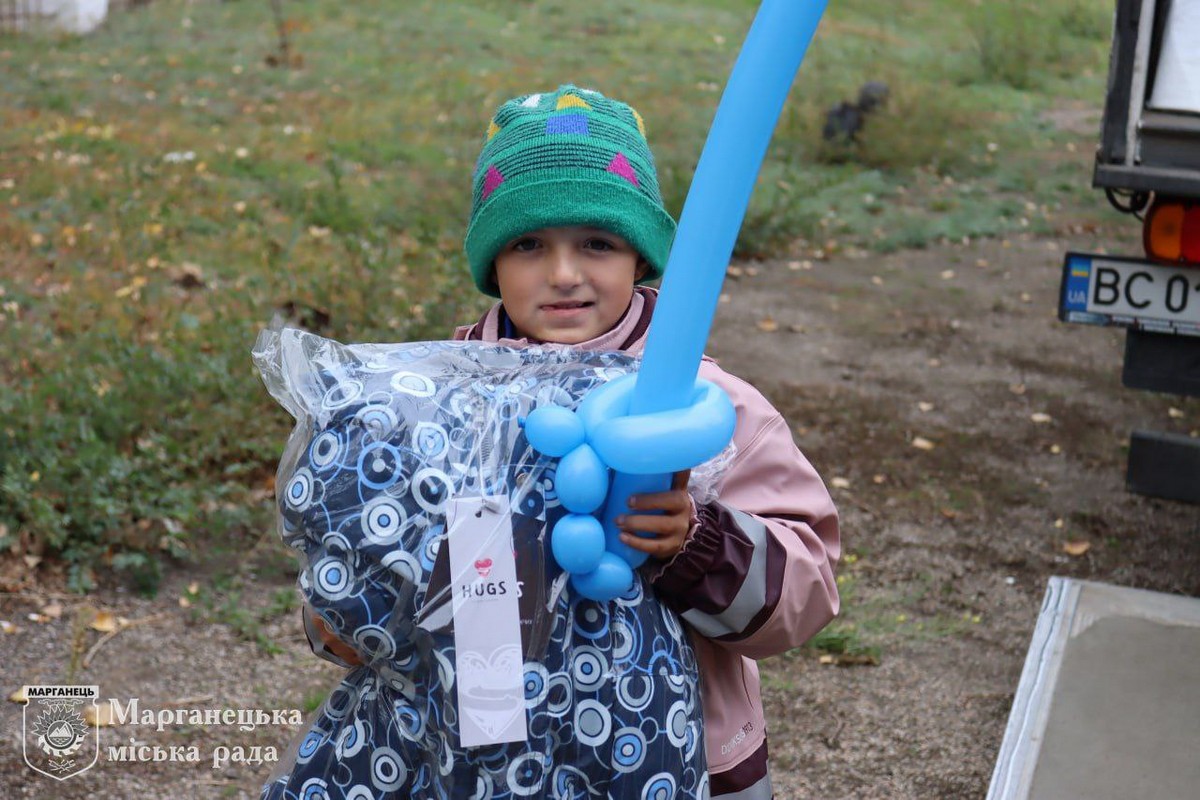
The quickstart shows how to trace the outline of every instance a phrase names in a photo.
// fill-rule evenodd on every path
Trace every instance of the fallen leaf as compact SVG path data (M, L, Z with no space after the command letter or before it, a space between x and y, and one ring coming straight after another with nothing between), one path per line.
M1168 414L1170 418L1176 419L1180 419L1185 416L1184 412L1180 409L1171 406L1168 410Z
M1057 444L1053 444L1050 448L1050 452L1056 455L1061 453L1062 451L1061 447Z
M22 687L9 694L8 699L10 702L23 704L29 702L24 685Z
M881 484L885 483L887 479L885 475L881 474L877 474L872 477L873 483L877 484Z
M31 612L27 614L27 620L37 623L43 623L48 622L50 618L35 612Z
M927 451L934 449L935 444L929 440L919 436L917 436L912 441L912 446L922 450Z
M940 275L941 279L946 280L950 280L954 278L955 274L954 270L948 269L941 272Z
M1042 412L1035 412L1030 416L1030 420L1036 424L1043 424L1051 422L1052 420L1051 416Z
M1008 387L1010 392L1016 395L1024 395L1026 391L1025 385L1021 383L1012 384Z
M933 410L935 406L931 403L922 401L917 404L919 410L923 412L928 412Z
M1076 558L1083 555L1091 548L1091 543L1085 540L1075 540L1064 543L1062 548L1065 553Z
M940 512L944 518L949 519L954 519L958 516L958 512L952 509L946 508L942 508Z
M194 595L198 593L200 588L198 582L193 582L188 585L187 589L188 593Z
M744 270L740 267L731 265L727 267L726 273L727 277L735 279L744 276Z
M145 276L138 275L133 278L131 283L116 290L113 294L119 298L123 298L133 296L140 296L140 290L146 286L148 280Z
M28 568L33 569L41 562L42 558L36 555L26 555L22 557Z
M99 611L89 626L93 630L105 633L115 631L118 626L117 618L110 612L106 611Z
M774 332L779 329L779 325L772 317L768 316L760 320L756 323L759 329L764 332Z
M63 609L60 603L55 602L47 605L40 610L42 614L51 619L57 619L62 615Z
M880 276L872 276L871 281L872 284L878 286L882 286L884 282Z
M111 701L107 701L93 705L89 704L85 708L83 716L86 724L94 726L112 726L116 724L112 708Z
M14 624L7 620L0 620L0 632L7 634L14 634L19 632L19 628Z
M178 599L178 605L183 608L189 608L191 605L191 601L187 597L181 596Z
M837 660L835 656L831 654L822 654L819 658L819 663L828 665L835 664Z
M831 479L830 484L835 488L844 489L848 489L851 485L849 480L843 477L838 476Z
M1054 527L1057 529L1061 529L1065 527L1065 522L1063 518L1057 518L1054 523Z

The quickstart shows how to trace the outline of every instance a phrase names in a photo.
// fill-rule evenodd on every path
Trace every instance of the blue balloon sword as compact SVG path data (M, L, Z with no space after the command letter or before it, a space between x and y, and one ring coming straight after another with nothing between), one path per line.
M603 601L623 593L632 583L632 568L644 562L646 554L622 544L614 519L627 511L630 494L665 491L670 485L670 473L695 466L719 452L731 437L734 421L728 399L720 392L728 416L722 417L719 400L696 380L728 264L765 154L789 91L827 5L827 0L763 0L735 63L699 159L668 260L640 370L627 382L622 378L591 393L578 408L579 425L562 420L561 435L546 449L539 447L539 409L530 414L529 443L548 455L564 455L555 483L571 514L554 552L588 549L589 557L570 559L573 584L586 596ZM668 427L679 414L698 413L705 406L720 440L712 451L712 436L689 436L683 427L664 438L654 426ZM603 504L604 559L597 555L600 526L591 529L581 518ZM596 496L594 474L605 467L617 469L604 501ZM638 427L656 440L674 439L680 450L635 445Z

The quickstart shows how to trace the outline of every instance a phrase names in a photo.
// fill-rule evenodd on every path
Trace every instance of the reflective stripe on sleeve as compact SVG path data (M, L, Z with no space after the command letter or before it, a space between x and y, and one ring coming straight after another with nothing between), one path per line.
M753 544L753 553L747 573L737 594L725 610L717 614L709 614L693 609L683 613L681 617L703 636L714 638L743 632L767 602L767 572L768 534L764 524L750 515L734 509L726 509L734 518L742 532Z

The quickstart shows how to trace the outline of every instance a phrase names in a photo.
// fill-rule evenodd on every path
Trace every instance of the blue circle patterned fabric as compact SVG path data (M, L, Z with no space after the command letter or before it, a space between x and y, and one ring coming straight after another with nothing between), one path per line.
M284 540L303 554L299 588L306 602L364 662L346 673L260 797L293 800L583 798L659 800L708 797L696 661L678 617L656 599L640 575L628 593L606 604L575 595L548 551L549 530L565 513L553 491L553 461L530 450L519 421L533 409L549 403L574 408L590 389L634 369L637 361L620 353L586 353L559 347L508 348L461 342L345 346L294 330L262 335L254 355L270 391L299 420L278 469L280 525ZM507 493L520 578L527 740L517 743L462 747L459 738L454 636L447 581L446 504L450 497Z

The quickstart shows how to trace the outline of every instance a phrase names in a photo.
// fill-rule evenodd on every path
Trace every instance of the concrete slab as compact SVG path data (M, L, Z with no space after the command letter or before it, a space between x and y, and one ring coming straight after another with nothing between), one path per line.
M1177 596L1055 577L1051 578L1023 671L988 795L989 800L1103 800L1200 798L1200 599Z

